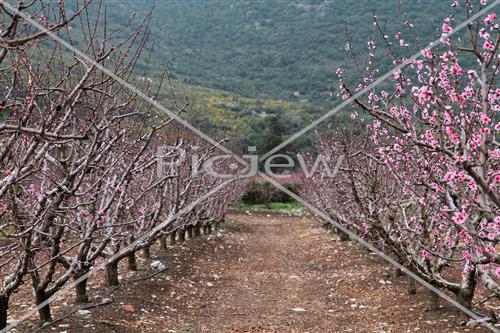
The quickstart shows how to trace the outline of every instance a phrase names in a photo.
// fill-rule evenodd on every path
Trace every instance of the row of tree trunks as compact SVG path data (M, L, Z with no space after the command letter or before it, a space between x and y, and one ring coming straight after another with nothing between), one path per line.
M187 239L191 239L199 237L203 234L208 235L212 234L213 231L219 230L221 222L217 222L212 225L205 225L201 226L199 225L189 226L184 229L175 230L170 232L170 244L175 244L178 242L183 242ZM159 239L162 247L165 246L166 250L166 241L163 237Z
M214 231L219 229L219 222L212 225L204 225L200 227L199 225L192 226L176 231L170 233L171 244L175 244L177 234L179 242L184 242L187 234L190 239L201 236L201 230L203 230L203 234L208 235ZM108 286L118 286L119 282L118 261L113 261L105 264L105 277ZM87 285L88 279L84 279L75 284L76 298L76 303L88 303L89 299L87 291ZM6 296L0 296L0 327L6 327L7 322L8 300L10 299ZM50 322L52 319L50 305L46 304L38 310L40 318L42 322ZM126 256L129 270L134 271L138 270L137 262L135 253L131 253ZM36 304L39 306L51 296L46 294L44 290L36 291ZM167 251L167 235L163 235L159 238L160 244L161 251ZM151 259L150 245L142 249L145 258ZM88 270L78 272L73 280L78 280L88 272Z
M322 226L328 230L333 230L339 237L340 241L348 241L350 238L348 234L333 226L329 223L327 223ZM428 292L430 300L429 305L431 310L435 311L439 309L439 296L432 291L430 289ZM458 301L462 304L470 307L470 303L472 298L470 292L468 295L466 290L458 293ZM412 278L408 276L408 281L407 290L408 294L412 295L416 294L416 281ZM396 278L405 275L400 269L394 269L394 275Z
M200 226L198 225L190 226L184 229L174 230L169 233L170 244L183 243L186 239L186 233L189 240L201 236L203 230L203 235L210 235L214 231L220 229L220 221L211 225L206 225ZM105 265L105 277L108 286L119 286L118 269L118 262L111 262ZM87 278L76 285L77 302L83 303L88 302L88 296L86 290ZM138 269L136 257L135 253L132 253L127 256L128 269L132 271L137 271ZM163 252L167 250L167 235L162 235L159 239L160 243L160 247ZM149 259L151 258L150 247L146 247L142 250L145 258ZM2 304L2 299L0 299L0 322L2 319L2 313L3 309ZM50 308L49 311L46 315L50 316Z

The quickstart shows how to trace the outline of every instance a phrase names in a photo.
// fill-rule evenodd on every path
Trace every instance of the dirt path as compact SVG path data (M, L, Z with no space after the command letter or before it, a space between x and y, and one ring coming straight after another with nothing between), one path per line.
M392 270L373 255L348 242L340 242L308 218L241 214L230 216L222 234L190 241L172 248L167 257L170 267L169 272L145 281L127 284L113 294L114 304L91 310L90 314L76 314L46 330L63 332L314 332L486 332L480 328L461 327L461 316L447 305L438 311L430 311L429 296L420 288L415 296L406 294L406 278L392 276ZM106 291L99 285L94 285L93 294L96 303ZM148 274L148 269L122 276L122 281ZM148 264L142 261L142 268Z

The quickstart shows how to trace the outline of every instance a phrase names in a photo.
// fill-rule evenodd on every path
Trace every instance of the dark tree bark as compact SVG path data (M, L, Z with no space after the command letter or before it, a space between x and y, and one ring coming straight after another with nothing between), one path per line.
M204 225L203 227L203 231L204 235L207 235L211 234L211 229L210 225Z
M394 277L400 277L404 275L401 269L397 268L394 271Z
M86 278L79 282L75 285L76 295L76 302L79 303L87 303L88 301L87 286L88 278L87 280ZM82 275L75 276L75 280L79 279Z
M174 230L175 231L171 231L170 236L170 243L172 244L176 244L176 231Z
M339 239L342 241L346 241L350 240L350 238L348 234L337 228L336 227L336 232L339 236Z
M160 242L160 248L161 250L166 252L167 250L167 242L166 235L162 235L159 240Z
M201 235L201 230L199 225L198 224L194 226L194 237L200 237Z
M457 301L462 305L470 309L472 304L472 299L473 299L477 281L475 271L468 273L468 274L462 278L462 285L460 289L457 294Z
M143 248L143 254L146 259L151 259L150 246L147 246Z
M407 279L408 279L408 283L407 290L409 295L413 295L416 294L416 283L414 279L408 276Z
M117 286L119 285L118 272L118 263L116 262L111 262L105 265L105 273L106 281L108 286Z
M51 305L47 304L42 307L38 309L38 311L40 319L43 323L52 321L50 306ZM45 291L37 291L36 294L36 305L38 306L48 299L49 297L50 296L46 295Z
M182 229L178 231L178 241L180 242L184 242L185 240L185 233L186 233L185 229Z
M465 289L461 289L457 294L457 301L462 305L468 308L471 308L472 304L472 300L474 295L474 289L468 288L463 288Z
M8 296L0 296L0 329L6 328L7 324L8 304L9 300Z
M439 296L435 293L433 291L429 290L428 293L429 293L430 303L430 310L434 311L438 311L439 309Z
M128 265L128 269L132 271L136 271L138 270L137 265L135 253L134 251L127 256Z

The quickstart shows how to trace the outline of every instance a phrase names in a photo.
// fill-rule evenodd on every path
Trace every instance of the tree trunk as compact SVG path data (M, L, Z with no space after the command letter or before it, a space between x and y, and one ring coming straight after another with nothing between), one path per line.
M108 286L117 286L119 285L118 272L118 263L116 262L111 262L105 265L105 271L106 281Z
M457 301L462 305L470 309L471 307L475 289L477 281L476 280L476 273L475 269L472 271L467 273L462 279L461 288L457 294Z
M435 293L433 291L429 290L428 293L429 293L430 301L430 310L433 311L438 311L439 309L439 296Z
M184 242L185 240L185 231L186 230L182 229L178 231L178 241L180 242Z
M394 277L400 277L404 275L401 269L397 268L394 271Z
M79 303L87 303L88 301L87 288L87 283L88 279L86 278L79 282L75 285L76 295L76 302ZM80 275L75 277L75 280L79 279L82 275Z
M151 259L150 246L147 246L143 248L143 254L146 259Z
M201 235L201 230L199 225L195 225L194 228L194 237L200 237Z
M176 231L174 230L175 231L171 231L170 236L170 243L172 244L176 244Z
M162 235L160 238L160 248L161 250L166 252L167 250L167 244L166 235Z
M38 309L39 316L42 323L48 322L52 321L51 313L49 304L47 304L42 307ZM45 291L37 291L36 294L36 305L38 306L48 299L47 294L46 296Z
M5 296L0 296L0 330L5 328L7 325L7 324L8 304L9 300L8 296L7 296L3 295Z
M138 270L137 265L135 253L134 251L127 256L128 265L128 269L131 271L136 271Z
M337 234L339 235L339 239L342 241L346 241L350 240L350 238L348 234L337 228L336 231Z
M204 235L208 235L212 232L211 231L210 225L204 225L203 228L203 233Z
M466 288L462 289L457 293L457 301L462 305L470 309L472 304L472 300L474 295L474 289Z
M191 239L193 238L193 227L191 226L190 225L187 229L188 238Z
M416 283L414 279L411 277L409 276L407 277L408 281L407 290L409 295L413 295L416 294Z

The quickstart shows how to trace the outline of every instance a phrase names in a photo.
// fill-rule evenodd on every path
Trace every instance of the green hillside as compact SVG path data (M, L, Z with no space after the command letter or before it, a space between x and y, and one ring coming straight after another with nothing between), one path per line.
M150 25L151 40L154 44L153 59L153 79L167 66L175 82L181 82L185 92L198 101L198 123L200 127L211 128L218 126L229 131L236 144L242 147L265 131L269 115L284 122L281 135L285 137L300 128L335 104L337 84L335 70L344 63L346 28L350 31L353 47L357 50L361 60L365 56L367 39L371 36L379 40L378 52L382 53L382 42L373 24L372 9L381 23L386 27L388 36L395 42L394 35L401 30L403 38L411 40L411 34L405 27L401 10L406 11L422 44L437 38L442 18L452 11L449 1L433 0L404 0L400 9L396 0L265 1L232 1L226 0L204 1L160 0L156 1L132 0L104 0L111 25L116 28L123 26L134 12L141 18L152 9L153 17ZM394 51L409 55L417 50L413 44L408 50L395 44ZM390 62L382 59L382 70L389 70Z
M374 33L372 9L380 20L386 20L392 37L397 31L403 31L403 37L410 37L402 24L403 20L396 0L360 1L200 1L143 1L139 0L125 1L104 1L113 7L109 12L114 22L125 22L133 11L142 12L154 6L151 30L155 45L157 62L168 64L174 75L188 83L229 91L245 96L285 99L307 99L312 102L323 102L331 100L330 91L335 88L335 69L344 61L345 21L351 31L355 48L364 48L368 37ZM444 16L451 12L450 2L445 0L402 1L402 6L406 10L418 36L424 41L435 39L437 35L435 28L439 26L442 19L438 13Z

